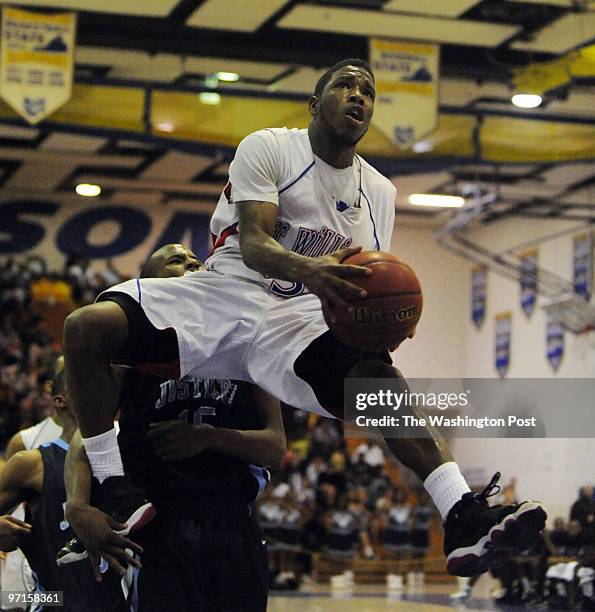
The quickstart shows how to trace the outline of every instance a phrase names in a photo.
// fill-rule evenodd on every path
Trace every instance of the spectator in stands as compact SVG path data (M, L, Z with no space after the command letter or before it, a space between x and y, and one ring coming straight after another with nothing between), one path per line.
M362 460L369 467L373 469L382 467L384 465L385 459L382 449L376 443L366 441L355 449L351 459L353 464L357 464Z
M372 546L370 526L371 513L367 509L365 505L365 490L362 486L351 489L348 493L348 510L356 519L358 527L361 549L364 557L369 559L374 558L374 550Z
M394 488L390 494L390 502L382 509L383 513L382 518L382 541L385 551L389 556L397 558L406 558L411 550L410 507L405 490L398 488Z
M557 517L554 521L553 528L549 533L549 538L553 548L553 553L559 556L563 556L569 541L569 536L565 520L561 517Z
M342 434L338 429L337 423L333 420L329 419L320 419L314 427L310 437L312 441L312 452L320 455L324 457L330 457L333 450L339 447L342 441Z
M434 514L434 508L425 489L421 489L417 491L416 502L412 509L411 514L412 518L411 523L411 543L413 555L418 558L422 558L426 555L430 542L430 524Z
M292 494L290 493L283 498L281 505L281 511L278 538L285 546L297 547L303 538L301 532L303 524L301 513L299 507Z
M579 492L579 498L574 503L571 508L570 515L570 520L578 521L583 529L591 528L595 522L595 502L593 498L593 489L591 485L584 485Z
M319 478L321 474L328 471L328 466L324 460L321 455L314 455L310 460L307 466L306 471L307 480L310 485L315 486L318 484Z
M326 530L326 547L330 554L351 557L355 548L359 542L359 527L357 518L349 509L346 495L340 495L337 500L336 506L328 511L324 518L324 523Z
M272 486L265 489L258 505L258 521L263 533L267 540L274 540L278 539L280 526L282 517L282 511L279 498L273 495L273 490Z
M390 495L391 483L389 476L385 469L374 468L373 473L370 467L366 467L366 465L360 458L361 464L367 472L368 477L367 498L366 506L373 511L377 511L378 500L387 494ZM389 501L390 497L386 500Z
M337 473L343 473L346 471L348 464L348 458L342 445L342 440L341 440L338 447L333 450L329 460L329 466L331 471Z
M578 520L571 520L568 525L568 534L567 543L565 549L565 556L576 556L580 553L581 549L589 544L587 536L588 535L583 529Z

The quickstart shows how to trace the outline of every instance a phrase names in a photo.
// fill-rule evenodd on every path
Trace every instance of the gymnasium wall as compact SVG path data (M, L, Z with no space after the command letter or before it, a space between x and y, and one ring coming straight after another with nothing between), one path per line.
M511 350L510 366L507 377L544 377L575 378L595 376L595 350L584 350L583 341L570 333L565 333L565 352L557 373L553 371L546 358L546 318L542 306L549 301L538 295L534 311L529 319L521 309L519 283L502 277L492 272L488 272L487 303L485 319L480 329L475 328L468 316L471 272L471 266L465 263L464 291L467 298L465 324L465 351L464 374L470 377L496 377L497 373L494 364L494 316L498 313L510 311L512 315ZM554 273L565 280L571 282L573 270L573 236L585 233L588 226L569 221L512 218L489 224L468 233L468 238L495 252L502 252L516 246L537 240L543 241L535 246L538 250L538 267ZM550 240L544 241L548 236L575 228L576 232Z
M467 439L456 441L453 447L457 459L471 480L485 483L497 469L502 472L504 481L517 476L517 491L520 498L536 498L546 503L550 510L550 519L556 516L567 516L571 504L575 501L579 486L595 482L595 441L590 439ZM478 330L469 318L470 277L471 265L461 261L461 266L465 268L463 293L466 297L463 370L466 377L497 377L494 362L494 314L506 311L512 311L511 353L510 366L507 376L519 378L593 378L595 374L595 346L589 346L586 337L580 338L565 332L565 351L559 370L555 373L546 359L546 341L545 314L541 307L546 300L538 295L536 307L529 319L520 308L520 292L518 283L488 272L487 303L486 316L482 327ZM583 233L586 228L574 222L512 218L484 226L468 234L471 239L490 249L498 252L569 229L577 228L576 234ZM538 265L570 281L572 277L573 232L567 235L538 244ZM567 406L560 406L561 411L567 410Z
M424 297L423 313L414 339L405 341L394 354L395 363L407 378L439 378L460 377L464 374L465 348L464 328L468 309L468 298L463 288L466 282L466 266L462 260L440 248L433 237L436 227L399 216L398 211L391 246L391 251L408 262L416 272L420 281Z

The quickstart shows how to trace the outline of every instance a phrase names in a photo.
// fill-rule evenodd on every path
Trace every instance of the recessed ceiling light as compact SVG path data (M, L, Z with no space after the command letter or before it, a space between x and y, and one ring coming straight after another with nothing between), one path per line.
M155 126L158 131L167 132L173 132L174 130L174 126L172 123L168 122L158 122Z
M240 76L238 73L222 71L215 73L215 77L220 81L229 82L235 82L239 80Z
M524 94L516 94L512 96L511 100L514 105L521 108L536 108L540 106L542 102L542 97L536 94Z
M423 140L417 142L413 144L412 148L414 152L419 153L423 153L427 152L432 151L434 147L432 143L428 141L423 141Z
M220 95L214 92L203 92L199 94L199 99L201 103L208 105L216 105L220 104L221 99Z
M87 197L95 197L101 194L101 188L99 185L83 183L84 184L78 184L75 188L76 194Z
M464 205L465 201L461 196L455 196L432 194L413 194L409 196L409 203L413 205L441 207L460 207Z

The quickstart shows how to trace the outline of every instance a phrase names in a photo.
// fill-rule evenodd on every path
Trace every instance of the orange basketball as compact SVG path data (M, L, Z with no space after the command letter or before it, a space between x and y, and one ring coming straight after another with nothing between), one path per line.
M338 321L330 323L329 309L323 305L323 313L330 330L336 338L346 345L360 350L376 352L396 346L412 334L421 316L423 300L420 284L414 271L407 263L392 254L379 251L364 251L345 259L342 263L369 267L373 271L369 276L350 279L352 283L361 287L367 291L367 298L352 300L353 312L340 308L334 308L333 313Z

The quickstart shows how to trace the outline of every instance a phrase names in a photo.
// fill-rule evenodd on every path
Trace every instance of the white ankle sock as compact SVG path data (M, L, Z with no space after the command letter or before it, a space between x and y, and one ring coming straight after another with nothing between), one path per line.
M434 469L429 475L424 482L424 487L437 507L441 515L443 520L445 520L451 508L461 499L462 495L470 491L469 487L461 473L458 466L455 462L447 462Z
M84 445L91 468L93 476L101 483L107 478L113 476L124 476L124 471L117 439L117 432L115 427L103 433L89 438L81 438Z

